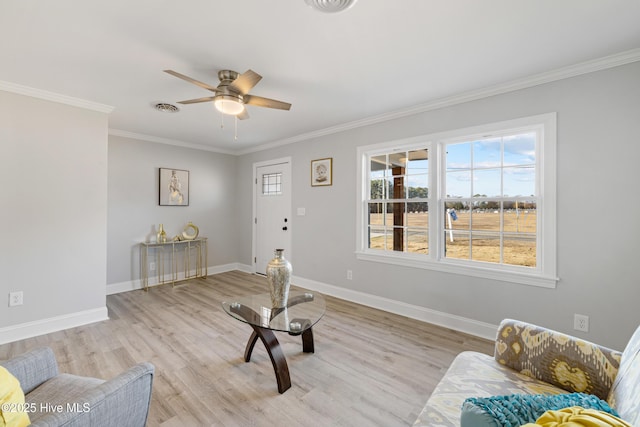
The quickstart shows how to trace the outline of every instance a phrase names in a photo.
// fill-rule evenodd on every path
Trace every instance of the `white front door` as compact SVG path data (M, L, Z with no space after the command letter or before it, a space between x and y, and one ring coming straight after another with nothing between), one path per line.
M255 194L254 209L255 213L254 224L254 273L265 274L268 262L273 258L275 249L284 249L284 257L291 260L291 178L291 169L290 158L254 165L254 174Z

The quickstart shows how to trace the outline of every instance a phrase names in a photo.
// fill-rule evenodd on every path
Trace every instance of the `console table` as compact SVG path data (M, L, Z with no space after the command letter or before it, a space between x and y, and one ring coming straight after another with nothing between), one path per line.
M170 241L163 243L150 243L144 242L140 243L141 278L144 289L148 291L149 283L149 273L154 270L150 264L154 263L157 280L156 284L163 284L171 282L173 286L177 282L194 278L206 277L208 273L207 261L208 257L208 249L207 238L202 237L192 240Z

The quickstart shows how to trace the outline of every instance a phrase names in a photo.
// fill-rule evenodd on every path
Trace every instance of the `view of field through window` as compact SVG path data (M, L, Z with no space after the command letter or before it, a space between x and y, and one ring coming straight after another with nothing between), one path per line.
M425 149L395 152L371 157L370 168L370 198L368 202L369 222L369 248L404 252L423 253L428 253L428 200L429 194L428 183L429 151Z
M444 230L446 256L450 258L490 262L500 262L501 256L500 234L490 231L499 229L502 220L504 229L512 231L504 234L502 243L503 251L502 257L505 264L533 267L536 265L536 241L535 236L537 220L535 209L508 210L503 212L495 211L456 211L457 218L451 229ZM399 229L406 233L405 237L406 245L405 252L428 254L427 228L428 224L428 212L408 212L406 222L425 230L404 229L400 227L393 227L393 214L386 214L386 223L392 226L385 227L385 216L380 213L370 213L370 219L372 232L370 236L370 249L393 250L393 229ZM473 231L468 230L473 215ZM469 245L471 239L474 245Z
M425 149L388 153L370 157L370 198L368 202L368 240L370 249L421 254L429 254L428 228L438 226L443 238L442 254L445 258L531 267L536 267L537 245L536 149L537 133L530 131L495 137L445 144L446 153L442 187L446 195L442 200L444 224L429 224L429 188L428 184L429 150Z

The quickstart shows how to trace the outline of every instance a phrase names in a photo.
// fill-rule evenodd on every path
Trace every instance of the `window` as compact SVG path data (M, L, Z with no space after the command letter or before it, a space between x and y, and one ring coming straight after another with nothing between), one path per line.
M362 178L358 196L357 257L361 259L378 261L554 288L556 282L555 191L555 113L538 116L358 148L359 174Z
M262 194L266 196L277 195L282 194L282 173L275 173L263 174L262 179Z
M442 183L444 194L445 222L444 257L454 259L462 259L506 265L536 266L537 256L537 210L538 202L536 187L536 150L537 132L527 130L509 132L500 136L493 135L460 142L443 143L442 147L445 152L445 168Z
M369 177L368 181L370 197L367 201L368 248L377 250L428 254L428 159L429 149L419 148L369 156Z

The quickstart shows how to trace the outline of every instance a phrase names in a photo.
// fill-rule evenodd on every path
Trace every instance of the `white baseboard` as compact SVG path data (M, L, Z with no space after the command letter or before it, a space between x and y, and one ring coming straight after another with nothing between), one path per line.
M0 328L0 344L3 344L20 340L58 331L109 319L107 307L103 307L69 314L20 324L6 327Z
M130 281L111 284L107 284L106 289L106 295L110 295L139 289L143 288L140 280L133 280L135 281Z
M339 298L389 312L473 335L494 341L498 326L451 314L387 298L348 289L300 277L295 276L291 279L293 284ZM238 270L250 274L254 273L253 266L240 263L232 263L208 268L209 275L217 274L229 271ZM107 295L134 290L141 289L141 280L119 283L107 285Z
M243 264L238 263L237 266L238 267L237 270L250 274L254 274L255 272L252 266L251 265Z
M111 284L107 284L106 289L106 294L109 295L141 289L143 288L142 282L139 278L135 280ZM225 272L237 270L244 271L250 273L250 266L238 263L231 263L229 264L221 265L210 267L208 267L207 274L210 275L219 274ZM149 277L149 287L157 286L159 284L156 277ZM165 275L165 283L170 282L171 278L169 275ZM195 275L195 270L190 273Z
M490 340L495 340L498 326L455 315L426 308L387 298L335 286L295 276L291 279L293 284L328 295L392 313L448 328Z
M459 331L494 341L498 326L426 308L387 298L348 289L300 277L295 276L291 279L293 284L325 294L374 308ZM51 318L0 328L0 344L11 342L104 320L108 320L108 312L106 307L89 310ZM254 274L252 266L240 263L232 263L208 268L208 274L212 275L237 270L247 273ZM140 280L136 280L107 285L107 295L136 290L142 288Z

